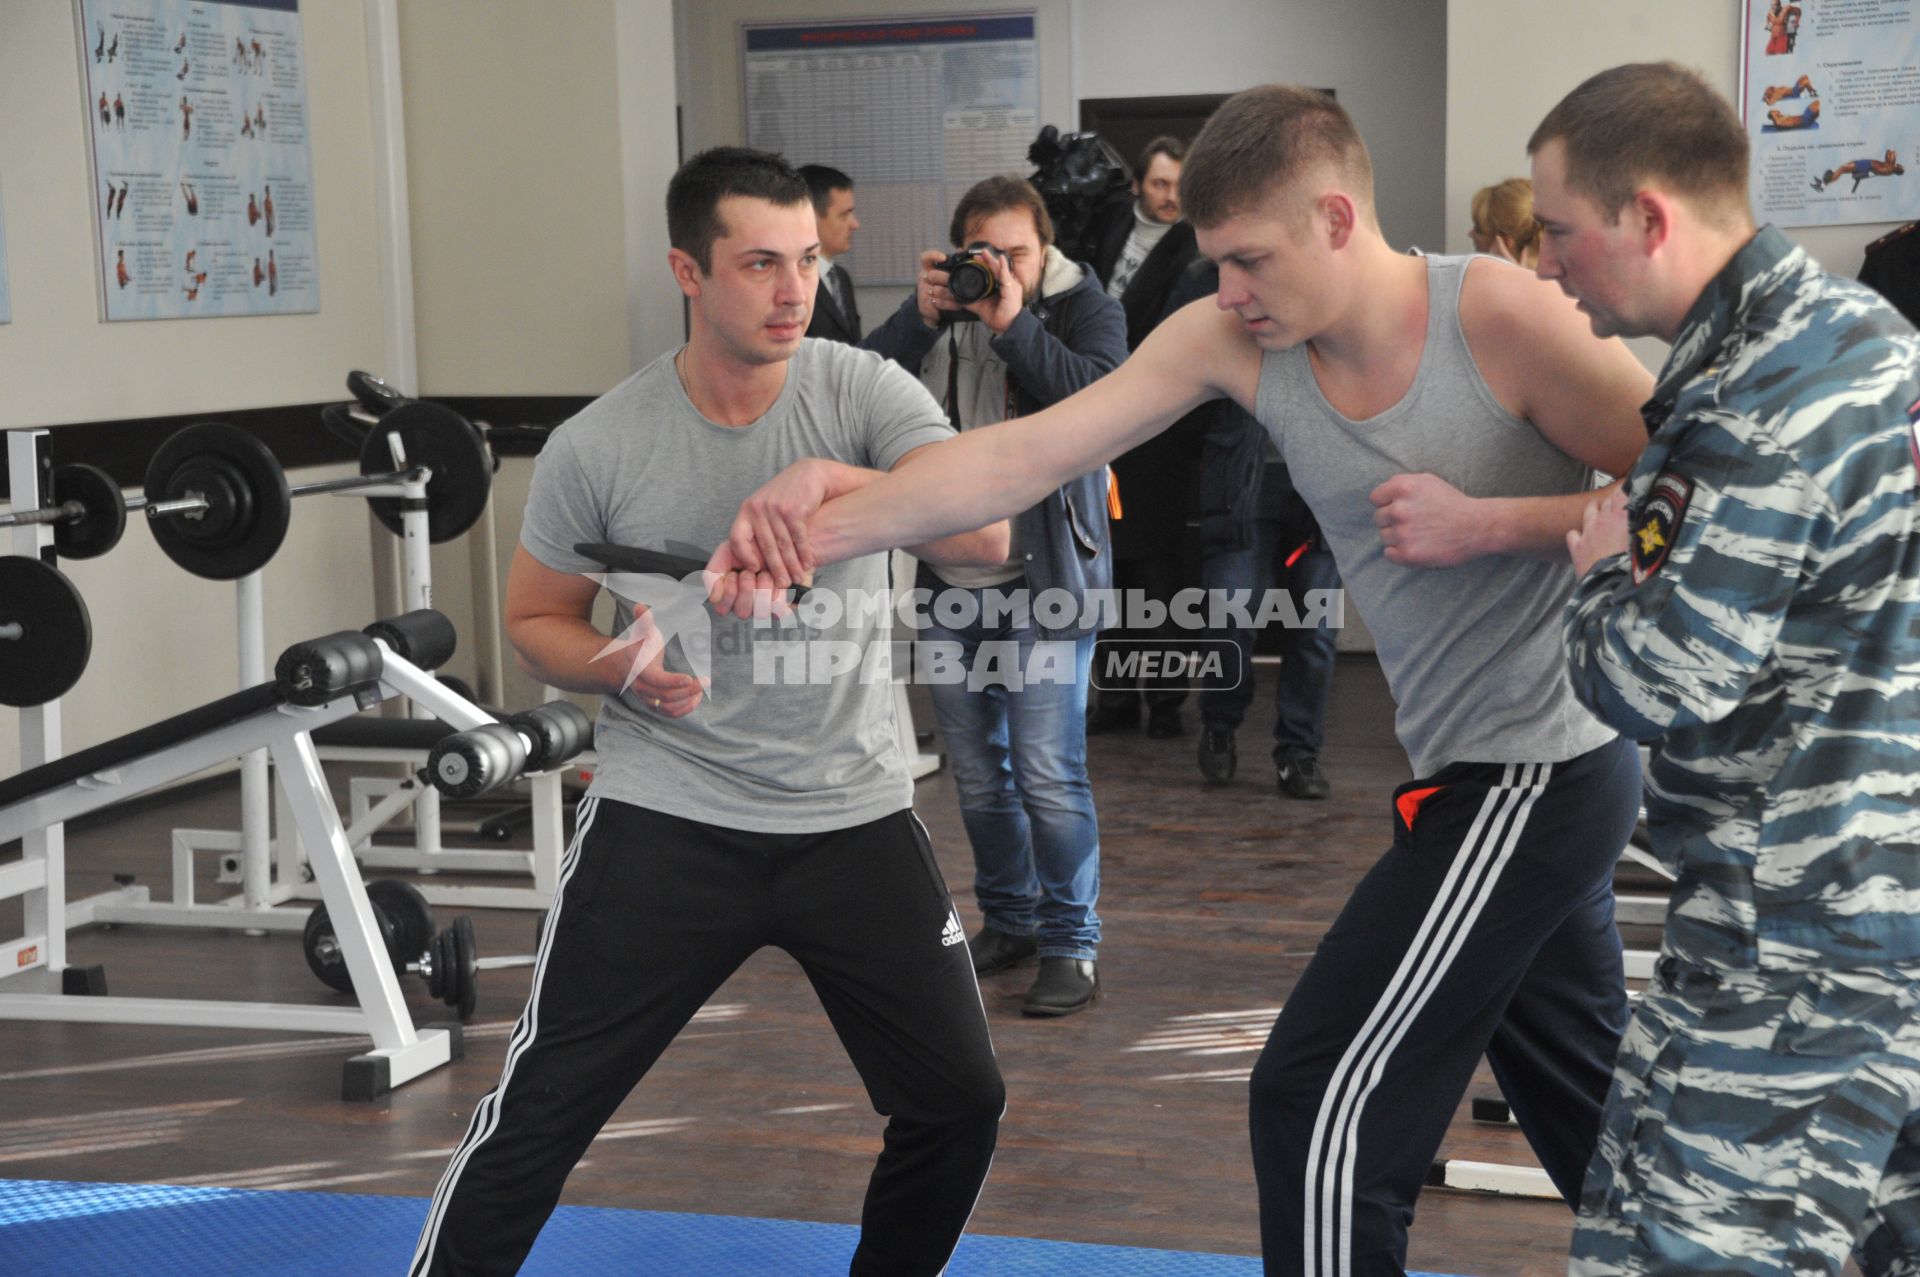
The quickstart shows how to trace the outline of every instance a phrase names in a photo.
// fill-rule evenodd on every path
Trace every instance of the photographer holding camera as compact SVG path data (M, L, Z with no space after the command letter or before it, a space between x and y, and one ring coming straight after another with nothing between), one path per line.
M946 741L976 867L975 889L984 924L970 945L980 975L1006 969L1038 953L1040 970L1021 1007L1029 1015L1063 1016L1086 1008L1097 994L1099 839L1085 756L1084 714L1095 626L1084 603L1088 592L1112 585L1105 470L1100 469L1066 483L1014 519L1010 558L995 569L920 566L918 584L976 619L950 629L936 620L918 637L959 651L968 675L960 681L931 680L936 717ZM979 181L962 197L951 220L950 239L961 251L922 253L915 295L861 343L915 373L942 403L955 429L966 430L1038 411L1085 388L1126 357L1124 312L1089 269L1058 252L1047 206L1033 186L1016 176ZM1043 626L1031 607L988 608L988 593L1023 591L1029 601L1050 590L1069 591L1077 605L1064 627ZM928 607L929 617L954 617L946 607Z

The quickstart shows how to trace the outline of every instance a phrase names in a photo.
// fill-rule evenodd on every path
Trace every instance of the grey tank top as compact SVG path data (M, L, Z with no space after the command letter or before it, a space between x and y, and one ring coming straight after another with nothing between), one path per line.
M1565 670L1561 615L1574 583L1570 562L1490 555L1451 569L1423 569L1394 564L1384 556L1369 494L1397 473L1432 473L1474 498L1561 494L1590 486L1592 473L1498 403L1472 358L1461 328L1458 301L1469 257L1427 256L1429 311L1425 345L1416 376L1402 400L1366 421L1340 415L1321 391L1304 346L1264 353L1255 412L1291 469L1293 481L1325 531L1353 605L1371 630L1396 707L1396 733L1418 776L1430 776L1449 763L1563 761L1605 744L1615 735L1576 703Z

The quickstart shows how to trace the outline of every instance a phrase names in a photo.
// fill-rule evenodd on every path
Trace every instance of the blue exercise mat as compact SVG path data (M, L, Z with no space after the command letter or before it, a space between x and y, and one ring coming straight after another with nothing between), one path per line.
M0 1180L0 1277L205 1277L266 1277L395 1277L404 1272L428 1205L417 1198L191 1187ZM845 1273L858 1235L851 1225L570 1206L555 1211L522 1271L528 1277L572 1277L593 1273L658 1274L662 1277L831 1277ZM969 1234L946 1272L958 1277L1258 1277L1257 1258Z

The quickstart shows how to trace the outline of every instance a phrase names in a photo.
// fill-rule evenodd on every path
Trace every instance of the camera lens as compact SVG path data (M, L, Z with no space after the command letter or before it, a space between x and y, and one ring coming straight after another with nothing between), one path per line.
M977 261L968 261L958 265L951 271L948 286L955 299L964 304L974 303L990 295L995 291L996 283L995 277L988 268Z

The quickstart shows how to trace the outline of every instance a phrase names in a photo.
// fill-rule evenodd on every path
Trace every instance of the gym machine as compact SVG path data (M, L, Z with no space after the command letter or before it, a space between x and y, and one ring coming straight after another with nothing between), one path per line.
M242 686L264 678L264 599L258 574L287 534L292 497L327 493L367 498L376 518L403 538L407 607L431 605L429 546L463 535L487 508L493 471L493 458L478 430L440 405L405 399L364 373L354 373L348 384L362 401L385 409L380 417L344 433L358 442L361 476L290 487L273 453L249 434L218 423L199 423L167 439L147 470L144 495L125 499L111 477L92 466L68 465L51 470L51 504L17 498L0 527L48 527L56 550L87 558L110 550L124 533L127 511L144 510L163 551L196 576L237 582ZM128 886L72 904L69 925L92 922L245 927L253 932L302 929L300 915L273 907L290 899L315 895L292 838L269 842L270 785L264 755L242 759L240 830L176 830L172 899L155 903L145 887ZM435 903L546 909L552 902L564 833L560 777L544 774L530 780L534 851L448 849L442 846L439 795L411 780L354 779L350 840L365 865L387 868L530 874L531 887L430 885L425 891ZM411 769L449 728L415 708L415 719L357 717L329 726L316 738L323 760L401 763ZM43 696L59 657L30 643L14 654L31 659L0 660L0 699ZM210 905L194 900L193 858L196 851L221 854L221 880L240 883L240 897ZM415 847L375 846L371 834L413 807ZM6 686L11 672L38 671L18 692ZM349 406L335 405L322 412L334 428ZM362 793L384 794L378 806L362 807ZM293 827L283 810L280 828Z
M28 856L0 877L5 894L27 896L27 937L8 947L15 973L45 967L62 975L61 994L0 994L0 1018L284 1030L372 1036L375 1049L346 1062L343 1097L369 1099L458 1056L458 1026L413 1027L397 982L391 952L355 864L311 740L311 731L391 697L407 696L459 730L442 741L427 780L446 777L459 788L478 790L510 781L529 766L562 762L547 752L584 746L591 730L584 714L568 703L540 707L538 722L522 731L504 727L440 684L429 671L452 653L453 626L437 613L420 610L373 626L297 644L280 657L273 680L71 756L43 760L0 786L0 843L21 838ZM361 1006L350 1010L283 1004L107 997L102 972L74 972L65 962L61 859L47 851L66 821L261 748L272 757L281 791L308 852L324 904L331 946ZM451 939L433 942L432 961L413 962L443 999L471 1011L471 931L456 924Z

